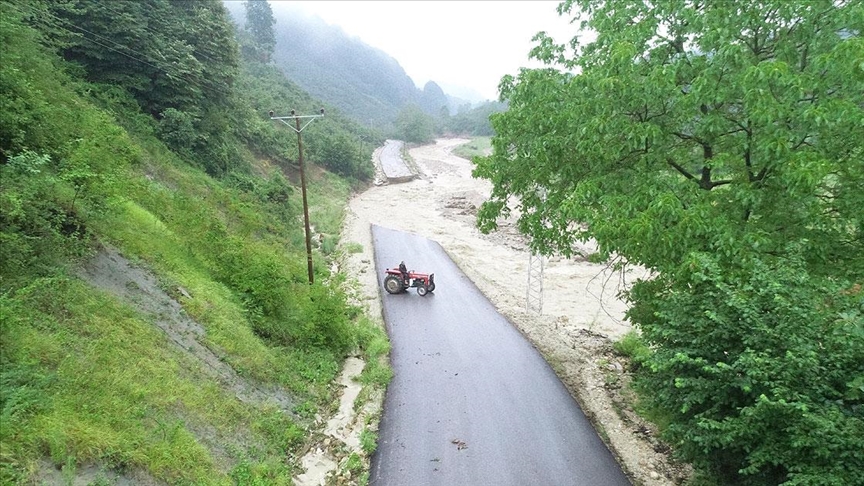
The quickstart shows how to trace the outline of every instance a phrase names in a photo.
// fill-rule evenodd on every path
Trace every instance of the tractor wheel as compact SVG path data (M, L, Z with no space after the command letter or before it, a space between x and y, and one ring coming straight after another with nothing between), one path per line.
M433 292L435 289L435 284L436 283L432 282L428 285L428 292Z
M421 285L417 287L417 291L420 296L424 296L426 295L428 290L426 286L425 285Z
M403 284L400 278L396 276L392 275L388 275L384 280L384 286L386 291L391 294L397 294L403 292L404 289Z

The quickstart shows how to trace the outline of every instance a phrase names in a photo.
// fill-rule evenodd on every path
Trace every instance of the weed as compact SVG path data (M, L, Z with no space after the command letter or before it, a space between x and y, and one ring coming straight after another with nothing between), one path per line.
M591 263L598 264L604 263L606 260L606 258L603 253L595 252L587 255L586 260Z
M346 469L352 473L352 475L357 475L363 470L364 466L363 460L355 453L351 453L347 459L345 466Z
M639 334L635 331L630 331L619 340L613 343L613 349L619 354L630 358L631 362L636 369L651 356L651 350L642 340Z
M378 435L374 432L367 428L364 428L360 435L360 441L361 449L369 456L371 456L377 448Z
M344 245L344 249L345 253L350 254L355 254L362 253L364 248L362 244L355 242L349 242Z
M491 137L477 137L471 139L471 141L465 144L459 146L454 149L453 153L458 156L470 160L474 158L472 157L485 155L491 148Z

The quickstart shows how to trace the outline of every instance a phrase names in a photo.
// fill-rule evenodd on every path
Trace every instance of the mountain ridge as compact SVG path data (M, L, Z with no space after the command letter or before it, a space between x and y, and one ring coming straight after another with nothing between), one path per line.
M358 37L348 34L339 26L330 24L319 17L294 7L274 9L273 14L275 20L274 31L276 43L273 55L273 65L277 67L288 77L309 93L335 106L360 122L378 128L389 129L401 110L410 105L416 105L429 115L438 116L445 105L452 112L465 101L448 96L436 82L429 81L420 89L396 59L384 51L368 44ZM241 27L244 23L242 2L224 2L235 22Z

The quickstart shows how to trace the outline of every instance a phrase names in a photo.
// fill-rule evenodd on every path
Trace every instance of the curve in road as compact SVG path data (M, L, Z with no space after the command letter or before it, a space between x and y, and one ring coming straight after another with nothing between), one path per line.
M397 140L386 140L385 144L379 152L379 162L384 174L390 182L404 182L409 181L415 178L415 174L410 170L402 156L402 150L404 142Z
M372 459L369 483L376 486L437 485L627 485L631 484L574 399L536 349L497 310L451 260L439 244L420 236L375 225L371 226L379 284L383 283L384 269L396 267L403 259L411 270L435 274L436 290L422 298L414 290L394 296L383 292L383 313L392 345L391 360L395 375L387 390L379 433L378 449Z

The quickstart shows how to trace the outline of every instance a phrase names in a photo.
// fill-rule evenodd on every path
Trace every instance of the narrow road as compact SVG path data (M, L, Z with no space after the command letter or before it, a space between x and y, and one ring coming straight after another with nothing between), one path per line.
M372 234L379 285L385 268L394 267L403 259L411 270L435 274L436 291L421 298L414 289L400 295L383 294L383 312L392 344L391 361L395 375L388 388L379 434L379 445L371 463L370 485L381 486L456 485L464 486L551 485L626 485L630 483L573 398L538 352L494 307L450 259L439 244L417 235L373 225Z
M402 157L402 150L404 142L397 140L386 140L385 144L380 151L379 155L379 159L382 170L389 181L394 182L402 182L413 179L414 175L408 167Z

